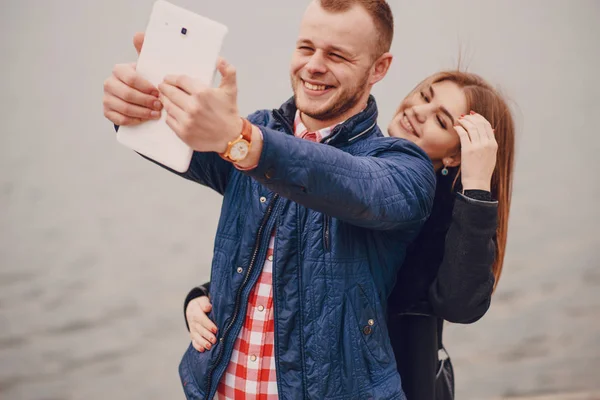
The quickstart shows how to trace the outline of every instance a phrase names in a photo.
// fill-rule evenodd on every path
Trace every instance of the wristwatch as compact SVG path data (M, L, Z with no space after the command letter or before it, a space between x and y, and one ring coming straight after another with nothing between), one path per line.
M239 162L243 160L247 157L249 153L251 148L252 126L246 119L242 118L243 125L241 134L238 138L228 143L226 151L219 155L224 159L235 163Z

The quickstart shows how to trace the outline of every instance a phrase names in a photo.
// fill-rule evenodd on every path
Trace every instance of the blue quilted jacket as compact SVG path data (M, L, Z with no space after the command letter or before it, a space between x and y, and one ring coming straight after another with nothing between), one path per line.
M180 364L180 374L187 399L212 399L232 354L235 341L244 321L250 291L261 273L271 232L275 230L273 285L275 325L275 351L279 397L285 399L404 399L386 324L386 300L394 284L396 274L404 259L407 245L415 238L430 213L435 189L435 175L431 161L421 149L408 141L384 137L377 125L377 106L372 96L365 110L337 127L323 143L315 143L293 137L294 100L290 100L278 110L256 112L248 119L261 129L265 139L258 168L243 173L214 153L195 153L189 171L181 176L214 189L224 196L214 247L211 280L212 319L220 329L218 343L211 351L199 353L190 344Z

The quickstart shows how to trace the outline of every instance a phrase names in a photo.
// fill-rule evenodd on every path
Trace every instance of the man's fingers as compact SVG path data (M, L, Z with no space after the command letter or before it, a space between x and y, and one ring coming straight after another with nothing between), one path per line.
M167 125L179 136L180 136L182 131L181 128L180 124L178 123L176 119L169 115L167 115L166 120Z
M202 90L206 88L206 86L186 75L168 75L164 78L164 82L170 85L178 88L182 90L188 94L193 94Z
M237 73L235 67L227 62L224 58L220 58L217 68L220 73L222 77L220 84L220 88L225 90L232 95L237 95Z
M107 109L113 110L126 117L144 120L156 119L160 118L160 111L153 110L135 105L124 101L117 97L112 95L106 94L104 98L104 104Z
M179 106L172 102L169 98L165 96L161 96L160 99L163 105L164 109L168 116L174 119L177 123L180 128L182 123L186 117L186 113Z
M138 32L134 35L133 39L133 43L137 53L138 53L138 57L141 52L145 36L145 32Z
M122 100L127 103L147 109L150 111L158 111L162 110L162 105L158 98L141 92L128 86L119 80L111 78L104 82L104 93L109 96L113 96Z
M110 110L106 110L104 114L106 118L116 125L121 126L132 126L142 124L143 120L135 118L127 117L115 111Z
M189 94L178 87L164 82L158 85L159 90L163 99L166 97L169 101L182 110L190 111L191 98Z
M140 76L131 65L125 64L118 64L113 70L114 76L125 84L130 87L138 90L146 94L158 96L158 90L149 82L145 79Z
M159 111L162 109L162 105L158 99L159 98L142 92L128 86L118 79L111 77L104 82L104 92L115 96L129 103L151 109Z

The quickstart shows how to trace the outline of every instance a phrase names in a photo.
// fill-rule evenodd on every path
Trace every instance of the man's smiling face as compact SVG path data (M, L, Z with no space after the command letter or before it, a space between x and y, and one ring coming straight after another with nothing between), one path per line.
M365 103L371 88L370 80L375 59L373 44L378 37L374 22L366 10L357 5L343 12L332 13L323 9L317 0L309 5L301 24L299 36L291 65L291 80L297 107L303 113L317 120L330 120L341 116L362 101Z

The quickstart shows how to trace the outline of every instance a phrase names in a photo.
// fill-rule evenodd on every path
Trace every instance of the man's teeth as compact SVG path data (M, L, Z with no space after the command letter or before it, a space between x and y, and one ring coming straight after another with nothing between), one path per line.
M323 85L314 85L308 82L304 81L304 86L310 90L318 91L322 91L326 90L327 86Z
M410 131L413 133L415 133L415 129L414 128L407 117L405 116L403 117L403 121L405 125L405 126L409 127Z

